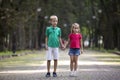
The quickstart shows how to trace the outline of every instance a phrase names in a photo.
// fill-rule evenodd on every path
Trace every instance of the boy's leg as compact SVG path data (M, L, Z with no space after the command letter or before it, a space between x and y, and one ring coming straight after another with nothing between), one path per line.
M51 60L47 60L47 72L50 72L50 68Z
M50 77L50 66L51 60L47 60L47 72L46 77Z
M57 69L58 61L59 55L58 48L54 48L53 52L54 62L54 66L53 77L57 77L56 71Z
M47 56L47 72L50 72L50 68L52 56L52 48L50 47L48 47Z
M46 77L50 77L50 68L52 56L51 51L52 53L52 49L49 47L48 46L47 57L47 72Z
M54 72L56 72L58 62L57 59L54 59Z
M56 68L57 70L57 64L58 60L56 59L54 59L54 66L53 77L57 77Z
M54 64L54 72L56 72L58 61L59 55L58 48L54 48L53 51Z

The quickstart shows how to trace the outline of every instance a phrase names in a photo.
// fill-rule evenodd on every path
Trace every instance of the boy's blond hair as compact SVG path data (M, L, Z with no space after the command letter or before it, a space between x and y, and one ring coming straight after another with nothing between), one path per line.
M51 15L53 16L50 16L50 20L56 19L57 21L58 19L59 18L55 15Z

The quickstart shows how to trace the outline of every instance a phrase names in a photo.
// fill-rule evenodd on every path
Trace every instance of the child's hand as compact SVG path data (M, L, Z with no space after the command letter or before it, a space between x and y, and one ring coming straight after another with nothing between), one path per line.
M45 44L45 49L48 50L48 46L46 45Z
M62 50L65 50L66 46L65 48L65 45L62 45Z
M83 50L81 50L81 54L83 54Z

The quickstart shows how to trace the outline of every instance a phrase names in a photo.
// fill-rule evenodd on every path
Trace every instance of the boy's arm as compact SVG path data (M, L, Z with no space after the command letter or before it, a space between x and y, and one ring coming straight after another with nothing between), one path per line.
M48 37L46 35L45 42L45 49L48 50Z
M60 36L59 40L62 47L63 49L64 47L64 45Z

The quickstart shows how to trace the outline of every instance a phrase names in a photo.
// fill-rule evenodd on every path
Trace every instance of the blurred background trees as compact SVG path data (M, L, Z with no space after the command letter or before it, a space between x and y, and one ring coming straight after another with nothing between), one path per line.
M67 39L68 35L70 32L70 28L72 23L76 22L80 24L81 26L81 32L83 36L84 41L89 41L89 47L96 47L100 48L102 47L106 49L116 49L120 50L120 1L118 0L106 0L108 1L102 0L0 0L0 51L8 50L12 50L12 46L15 45L17 50L26 49L39 49L44 46L45 31L46 27L50 25L49 22L49 16L53 15L54 14L58 16L59 20L58 26L60 26L62 30L62 37L63 39Z

